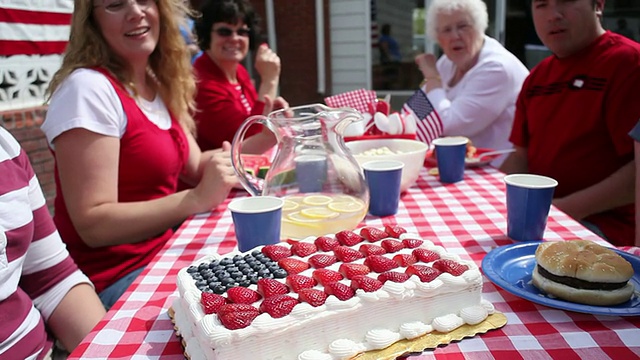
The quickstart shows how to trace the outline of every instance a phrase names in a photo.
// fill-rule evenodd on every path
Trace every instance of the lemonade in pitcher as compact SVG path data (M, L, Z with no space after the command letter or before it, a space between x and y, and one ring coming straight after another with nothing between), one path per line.
M286 239L302 239L309 236L320 236L345 230L354 229L364 217L367 211L368 204L360 199L349 195L325 193L309 193L292 195L283 197L285 201L282 211L282 217L281 238Z

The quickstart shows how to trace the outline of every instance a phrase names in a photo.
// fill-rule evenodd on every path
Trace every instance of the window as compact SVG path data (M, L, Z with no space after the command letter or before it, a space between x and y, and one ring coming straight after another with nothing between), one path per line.
M430 42L425 33L425 18L426 12L425 5L430 2L423 0L370 0L371 8L372 38L372 79L373 89L380 93L388 92L409 94L416 90L422 80L422 76L414 62L414 58L417 54L425 52L425 49ZM496 4L505 4L505 0L486 0L490 21L487 34L496 38L505 35L500 34L495 20ZM438 57L442 54L441 50L436 45L434 51Z
M636 0L615 0L606 2L602 23L605 28L634 40L640 42L640 2Z

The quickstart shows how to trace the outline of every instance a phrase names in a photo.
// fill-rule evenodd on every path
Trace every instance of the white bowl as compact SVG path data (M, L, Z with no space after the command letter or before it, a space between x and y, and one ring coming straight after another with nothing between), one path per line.
M422 142L416 140L402 139L371 139L367 140L359 140L346 142L347 147L349 148L359 165L371 160L397 160L404 163L401 184L401 192L405 191L414 184L418 177L421 169L424 165L425 156L428 149L428 145ZM363 153L369 150L376 149L380 149L385 147L391 150L392 154L383 154L367 155Z

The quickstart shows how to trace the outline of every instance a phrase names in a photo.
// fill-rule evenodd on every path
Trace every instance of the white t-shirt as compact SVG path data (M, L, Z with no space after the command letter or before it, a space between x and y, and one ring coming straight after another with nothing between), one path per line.
M82 68L74 71L63 81L53 94L48 108L46 117L41 127L47 138L50 146L53 150L53 140L59 135L66 131L76 128L83 128L102 135L121 138L126 130L127 120L121 103L114 88L106 77L96 70ZM151 122L157 125L160 129L167 130L171 125L171 119L168 111L160 96L156 96L153 101L148 101L138 96L135 101Z

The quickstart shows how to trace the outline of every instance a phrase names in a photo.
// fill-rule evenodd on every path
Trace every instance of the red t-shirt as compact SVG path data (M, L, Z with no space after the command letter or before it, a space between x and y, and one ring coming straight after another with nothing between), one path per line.
M206 53L196 59L194 69L198 79L196 96L195 100L197 110L194 117L197 125L197 141L200 147L204 151L221 147L224 140L231 142L240 125L251 115L262 115L265 103L257 100L257 92L246 69L239 63L237 70L237 84L230 83L222 71ZM245 138L260 132L262 128L261 126L252 126L245 134Z
M172 126L167 130L163 130L149 120L123 86L107 72L102 69L96 69L104 74L111 82L121 102L127 118L126 130L120 141L118 181L118 202L145 201L163 197L176 192L178 178L186 163L188 155L188 142L182 129L172 115ZM54 220L62 238L65 242L72 257L80 268L93 282L98 293L125 275L148 264L155 255L172 235L171 229L141 242L94 248L87 246L76 231L69 216L59 184L58 170L56 166L55 173L57 188Z
M634 159L633 154L633 141L628 134L640 117L640 45L626 38L607 31L584 50L567 58L548 57L531 71L523 86L517 102L515 119L510 141L518 146L527 148L529 173L551 176L559 182L555 197L563 197L598 183ZM585 220L597 225L614 245L633 245L635 231L634 206L629 205L587 217Z

